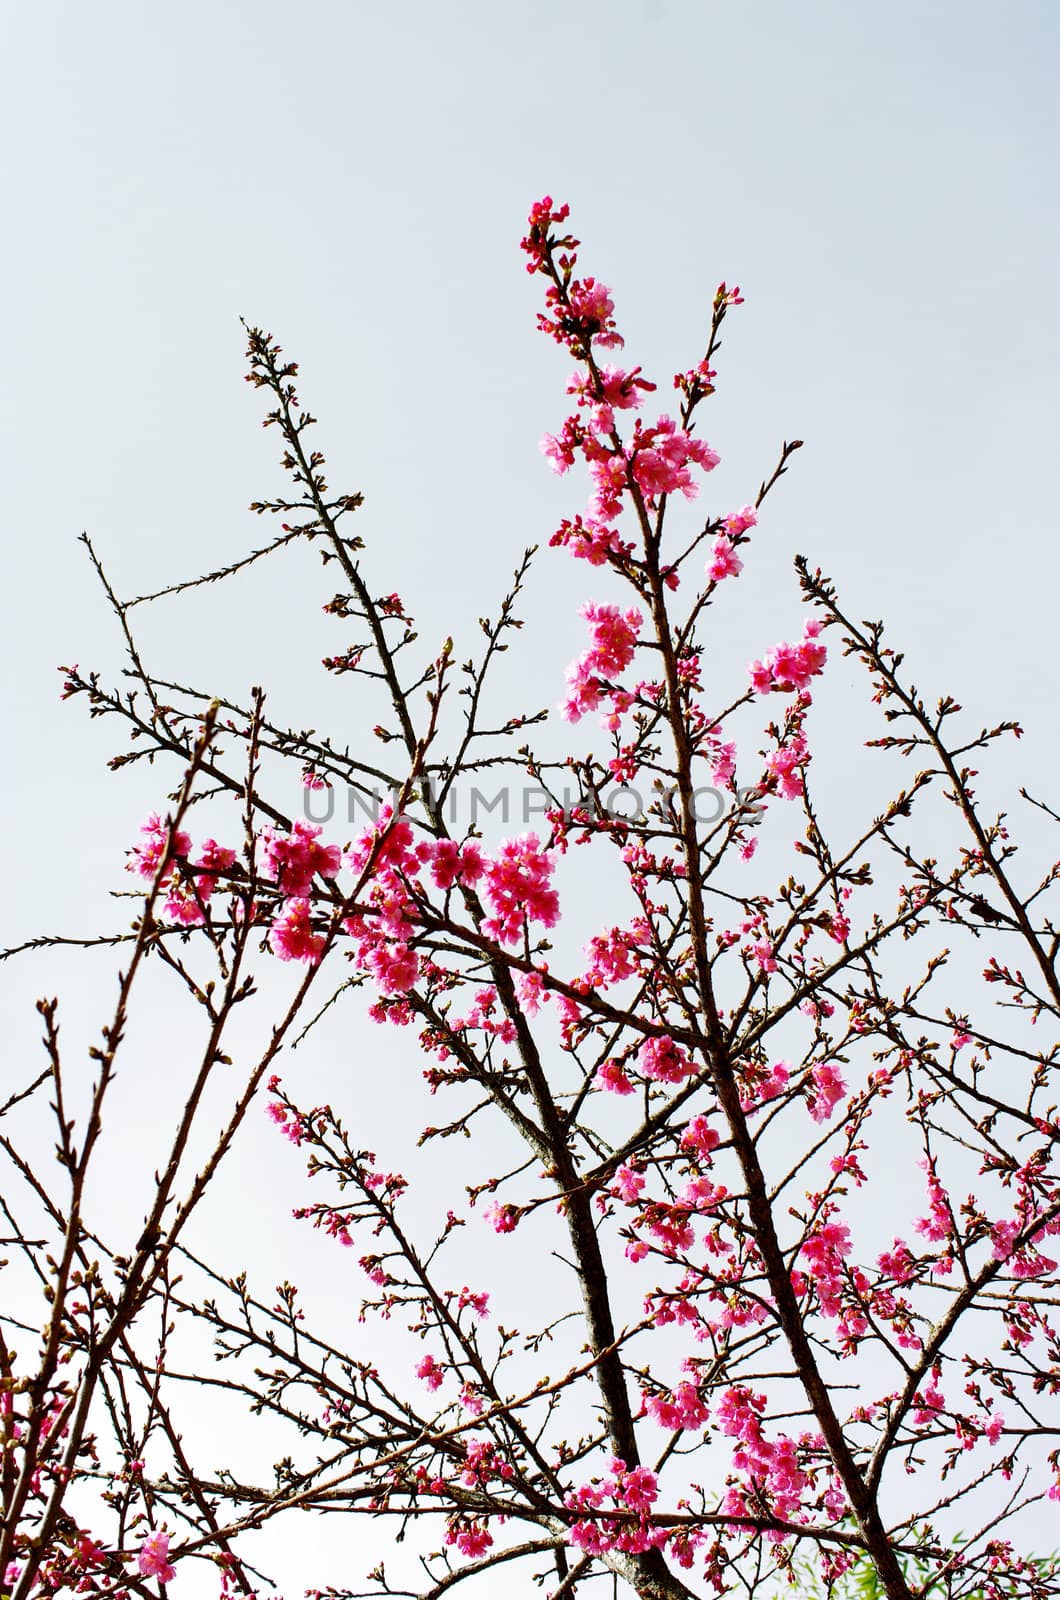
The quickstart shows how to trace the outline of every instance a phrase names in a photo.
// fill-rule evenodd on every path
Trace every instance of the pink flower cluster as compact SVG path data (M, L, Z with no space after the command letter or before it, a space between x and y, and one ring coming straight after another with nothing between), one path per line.
M638 1065L646 1078L678 1085L695 1074L697 1069L688 1056L668 1034L646 1038L638 1053Z
M175 1576L175 1569L168 1559L169 1537L165 1532L155 1531L145 1539L137 1557L137 1563L141 1574L146 1577L155 1577L164 1583L170 1582Z
M455 1547L463 1554L469 1557L476 1557L484 1555L494 1542L484 1523L463 1517L458 1517L449 1520L445 1537L445 1544Z
M594 936L586 947L585 953L590 962L579 981L588 989L601 989L635 975L638 970L637 932L626 932L614 926L609 932Z
M709 1416L709 1409L703 1401L695 1384L685 1379L669 1394L663 1393L643 1396L644 1410L664 1428L673 1431L682 1430L689 1431L704 1428Z
M591 566L599 567L611 560L624 561L632 555L633 544L622 541L615 529L590 517L576 515L572 520L565 518L558 530L551 536L550 547L567 547L576 558L587 560ZM547 436L543 446L548 454L551 441Z
M489 1313L488 1305L489 1299L489 1291L474 1291L465 1285L459 1292L457 1296L457 1306L458 1312L470 1307L481 1320L487 1319Z
M389 803L380 810L375 826L365 831L346 852L346 864L351 871L361 875L370 866L378 874L388 869L394 871L416 871L418 859L413 848L413 829L408 819L400 814L395 814L393 805Z
M609 686L613 685L633 659L637 636L643 623L641 613L632 608L623 613L617 606L588 602L580 608L580 614L589 622L592 644L566 671L572 692L563 707L563 716L573 724L588 712L597 708L611 693Z
M946 1408L945 1398L938 1386L939 1371L935 1366L930 1380L926 1387L916 1392L913 1399L912 1423L916 1427L921 1428L935 1423Z
M415 1370L416 1376L432 1391L436 1391L442 1384L444 1380L444 1370L437 1363L433 1355L427 1354L417 1363Z
M806 1492L814 1487L807 1450L819 1447L821 1441L808 1435L796 1440L782 1434L772 1441L764 1436L762 1425L767 1396L736 1384L726 1391L716 1409L717 1419L725 1433L738 1441L733 1456L733 1467L746 1478L746 1488L736 1486L729 1489L724 1509L738 1516L754 1513L764 1498L777 1518L791 1521L797 1517ZM841 1516L845 1509L845 1498L839 1484L832 1482L825 1491L823 1498L825 1509L833 1517ZM781 1539L783 1534L773 1534L770 1538Z
M520 247L528 257L526 268L528 273L546 270L551 227L566 222L570 214L570 207L566 204L555 207L551 196L547 195L531 206L528 222L528 233L521 241ZM564 244L570 249L574 249L574 241L564 240Z
M623 1164L616 1169L609 1192L629 1205L636 1204L645 1186L645 1175L642 1169L632 1164Z
M807 1275L814 1285L822 1312L827 1316L840 1315L844 1275L843 1260L851 1251L849 1228L843 1223L823 1221L807 1236L800 1249L800 1255L807 1265Z
M724 525L725 533L730 540L738 540L753 527L757 525L757 513L755 508L750 505L746 505L739 511L731 514L724 519Z
M545 979L542 971L535 970L521 974L518 978L516 986L520 1002L527 1017L533 1017L538 1013L542 1004L548 1003L550 995L545 983Z
M569 470L579 452L586 460L594 489L588 509L587 527L595 531L595 541L610 543L613 531L607 526L622 513L622 496L633 484L648 505L654 505L661 496L680 491L688 500L697 496L699 486L692 474L692 466L708 472L717 465L721 457L707 442L697 439L665 414L647 428L638 418L630 444L623 448L613 433L614 419L612 406L601 403L585 418L569 417L560 436L546 435L541 447L559 473ZM564 525L569 531L552 541L563 544L570 542L570 525Z
M1004 1262L1010 1274L1021 1279L1031 1279L1056 1270L1058 1262L1041 1253L1026 1242L1017 1250L1016 1242L1023 1229L1019 1221L1009 1220L996 1223L991 1230L991 1241L994 1258ZM1041 1229L1038 1236L1047 1230Z
M459 883L473 887L480 879L485 869L485 860L479 847L471 840L461 845L450 839L441 839L426 847L430 852L430 870L434 883L443 890L449 890Z
M156 813L151 815L139 830L145 837L145 842L131 850L127 870L137 873L146 879L153 879L159 870L187 857L191 849L191 837L182 830L174 830L170 838L170 824Z
M271 926L268 938L273 952L283 961L301 961L311 964L318 962L325 946L325 936L313 928L310 900L300 896L285 901Z
M777 791L784 799L797 799L804 794L804 783L802 769L809 759L809 750L806 736L800 727L787 741L766 755L766 768L775 781Z
M719 787L731 787L735 775L737 756L737 745L733 742L723 742L711 731L705 735L705 753L711 765L712 782Z
M711 560L707 563L706 572L711 582L719 582L729 577L738 575L743 569L743 562L730 538L723 536L717 536L714 541Z
M673 1084L680 1084L695 1075L697 1069L694 1063L668 1034L646 1038L637 1052L637 1067L646 1079ZM624 1096L635 1092L636 1084L620 1061L607 1061L598 1068L594 1081L603 1089Z
M632 477L645 499L652 500L669 493L680 492L688 499L696 497L699 487L690 470L693 465L710 472L719 462L721 457L710 445L688 433L667 416L662 416L653 427L643 428L638 423L631 446L627 453Z
M778 1061L767 1070L764 1066L758 1069L752 1069L748 1074L749 1081L747 1089L741 1098L741 1105L745 1112L751 1112L779 1098L788 1087L790 1076L790 1065L784 1061Z
M495 1444L489 1440L469 1440L466 1446L464 1463L461 1473L461 1480L465 1487L472 1488L487 1484L492 1478L510 1479L515 1475L511 1465L498 1455Z
M621 1459L615 1458L610 1464L610 1474L572 1491L565 1497L566 1508L578 1517L569 1530L568 1538L572 1545L588 1554L600 1555L612 1550L635 1553L663 1546L668 1536L667 1530L652 1528L648 1521L648 1514L658 1495L657 1474L641 1465L628 1470ZM616 1514L587 1518L583 1513L599 1511L609 1499Z
M419 957L409 944L414 930L415 908L407 886L431 855L432 844L426 840L417 848L410 822L387 805L380 813L377 824L360 836L346 853L346 864L362 880L367 873L370 885L366 897L372 911L359 912L344 921L343 928L352 938L356 965L371 975L382 995L403 994L415 983L420 971Z
M265 1107L266 1114L281 1130L294 1145L299 1146L310 1131L300 1114L281 1100L277 1099L269 1102Z
M126 869L152 881L159 874L160 887L166 891L163 913L167 919L186 927L201 926L205 921L205 904L217 888L218 875L231 869L236 861L236 853L208 838L204 843L198 860L192 864L188 862L192 847L190 836L184 830L175 830L170 840L169 824L153 813L139 831L145 835L145 842L131 849ZM182 863L191 876L181 876Z
M500 1234L507 1234L513 1232L516 1228L520 1219L520 1212L518 1206L494 1201L484 1209L483 1217L490 1224L494 1231Z
M586 364L570 380L567 391L576 396L578 411L567 418L559 435L546 435L541 446L557 472L567 472L581 455L593 480L593 493L586 518L564 523L551 541L598 565L611 561L618 565L632 553L610 525L623 509L623 496L631 489L642 502L653 507L662 496L678 492L692 499L699 489L691 469L711 470L720 460L715 450L665 414L649 427L637 420L630 443L624 446L616 430L616 413L634 409L656 385L643 377L640 368L626 369L589 362L593 347L620 346L610 291L596 279L574 277L578 240L552 235L551 228L567 221L568 207L554 208L550 196L532 207L528 232L522 243L530 271L542 273L551 280L546 291L546 311L537 318L541 329ZM726 532L730 540L755 520L752 508L744 508L751 521L738 512ZM702 367L694 378L697 394L709 392L711 373Z
M614 305L608 288L592 276L581 279L570 277L562 286L553 279L546 291L546 312L538 316L538 328L577 356L583 355L591 345L607 348L622 344L614 322ZM550 229L567 221L569 206L554 207L551 196L546 196L531 208L527 234L520 243L528 258L526 270L554 276L550 265L552 248L557 244L564 248L563 263L571 268L576 260L577 241L569 236L556 240L551 234Z
M217 886L217 878L220 873L230 871L235 864L236 854L233 849L220 845L211 838L204 841L198 858L194 865L198 874L195 879L195 887L200 897L204 900L208 899Z
M896 1283L903 1285L911 1282L915 1274L916 1259L903 1241L895 1239L891 1250L883 1252L878 1257L877 1264L881 1272Z
M271 827L263 828L260 838L262 849L262 876L269 881L275 882L283 896L298 897L308 894L315 874L331 880L336 876L342 863L342 854L338 845L323 846L316 842L322 829L301 819L295 819L289 834L283 834Z
M514 943L530 920L538 920L551 927L559 919L558 898L549 883L554 863L532 833L503 843L491 861L474 841L415 839L411 823L385 807L376 826L368 831L347 851L346 863L361 876L369 872L368 909L345 920L344 929L354 939L354 957L360 967L371 974L383 996L405 993L416 981L422 967L411 941L419 913L411 892L426 866L436 886L447 892L459 885L472 887L485 880L485 893L495 914L484 926L490 937Z
M929 1213L914 1222L915 1230L932 1242L940 1242L949 1238L955 1228L946 1193L930 1163L926 1160L920 1163L927 1173L928 1185Z
M682 1133L681 1140L682 1149L693 1152L701 1164L710 1165L712 1153L720 1144L720 1135L710 1124L707 1116L701 1113L689 1122Z
M552 928L559 920L559 898L551 885L554 863L552 854L543 848L536 834L531 832L502 842L493 860L487 862L485 869L486 897L494 915L483 924L488 936L504 943L516 943L533 920Z
M546 301L552 313L551 317L541 317L539 325L559 342L578 353L591 344L605 348L620 347L623 342L614 321L614 304L609 287L591 275L581 279L572 280L565 295L554 287L546 292Z
M598 1068L593 1081L601 1088L621 1096L625 1096L635 1093L636 1085L629 1077L621 1063L614 1061L607 1061Z
M638 408L642 403L644 393L655 391L656 385L642 376L639 366L630 371L607 365L601 365L594 371L580 368L570 377L566 392L576 395L578 407L586 409L591 430L597 434L606 434L612 431L615 425L614 411Z
M514 1023L499 1006L496 988L491 985L483 985L476 994L470 1010L466 1015L452 1017L451 1025L454 1030L466 1032L470 1030L479 1029L507 1044L513 1043L516 1036Z
M287 834L272 827L264 828L260 836L263 879L276 884L284 898L271 925L268 938L271 949L281 960L317 963L325 949L325 936L313 927L310 894L315 876L333 880L343 863L340 846L318 844L321 828L297 818Z
M764 662L755 660L748 668L755 693L764 694L773 691L786 693L796 690L805 690L812 678L822 672L827 654L827 647L817 641L823 625L819 620L812 618L805 621L802 641L796 644L780 643L767 654Z
M823 1062L814 1065L811 1072L811 1087L807 1104L814 1122L823 1123L830 1118L836 1106L843 1098L846 1092L846 1085L840 1071L833 1063Z

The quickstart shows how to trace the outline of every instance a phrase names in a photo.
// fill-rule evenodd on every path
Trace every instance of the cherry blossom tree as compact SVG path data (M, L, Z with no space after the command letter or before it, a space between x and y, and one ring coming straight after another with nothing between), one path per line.
M1037 870L975 794L976 765L1019 727L969 728L956 701L922 696L879 623L857 621L820 570L797 560L805 619L775 643L739 612L740 572L760 550L757 523L800 442L790 441L749 504L704 514L692 506L720 457L699 431L735 289L718 287L702 357L675 378L671 414L641 367L610 364L622 347L611 289L581 270L566 206L534 205L522 249L545 294L539 327L573 364L569 413L543 447L556 472L587 475L589 501L561 523L541 560L584 562L586 648L550 693L561 715L517 708L494 714L493 676L516 631L530 550L474 654L449 641L424 651L402 597L377 593L355 518L362 496L330 489L290 362L270 334L248 328L248 380L263 397L293 490L251 508L282 519L279 535L232 566L126 602L89 548L129 652L123 685L67 667L64 692L132 735L111 765L170 761L179 779L129 853L137 910L131 930L83 941L119 948L117 995L87 1078L67 1065L55 1000L40 1002L46 1062L0 1109L9 1282L21 1270L47 1304L43 1330L7 1309L0 1320L0 1568L5 1596L150 1594L211 1569L223 1594L271 1591L252 1554L255 1532L278 1518L355 1515L375 1570L337 1572L330 1596L514 1592L573 1596L602 1579L651 1599L803 1589L910 1596L1056 1596L1058 1568L1033 1556L1060 1491L1056 1024L1060 1011L1053 863ZM224 580L294 544L321 556L343 645L324 664L360 692L361 732L338 739L273 722L260 687L242 705L154 675L135 636L136 608ZM308 1169L301 1224L326 1236L362 1304L355 1330L338 1343L289 1281L275 1292L203 1258L193 1227L250 1112L264 1104L275 1125L278 1158ZM182 1109L128 1242L94 1228L92 1197L131 1016L146 984L176 986L200 1019L201 1048L181 1084ZM363 1149L349 1072L326 1105L307 1101L290 1048L324 1017L364 1010L403 1050L399 1095L415 1112L418 1140L395 1115L389 1149ZM184 1423L192 1393L240 1403L287 1451L268 1477L216 1468ZM849 793L814 740L814 694L842 656L861 674L864 712L843 760L875 763ZM537 832L452 826L453 794L486 773L548 797ZM381 802L348 837L309 808L342 792ZM515 1326L506 1308L518 1279L539 1281L534 1325ZM47 1101L58 1164L44 1162L26 1129ZM727 677L716 665L720 619L751 665ZM1060 816L1026 796L1035 842ZM307 805L285 810L293 762Z

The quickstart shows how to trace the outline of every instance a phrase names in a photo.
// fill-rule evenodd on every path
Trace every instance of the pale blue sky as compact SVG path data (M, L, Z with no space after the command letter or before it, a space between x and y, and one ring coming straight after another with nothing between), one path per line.
M712 432L724 458L719 494L745 499L785 435L808 441L773 513L769 592L787 604L786 556L798 547L835 572L855 611L886 610L897 633L993 713L1050 719L1058 254L1055 82L1060 15L1054 5L677 4L670 0L563 8L264 2L251 5L44 4L3 9L3 112L8 156L4 432L8 447L3 642L19 687L11 731L15 799L56 824L69 810L47 750L61 738L83 799L105 792L112 840L122 831L78 716L55 706L51 668L66 657L99 659L110 633L74 538L87 527L125 589L153 586L239 551L257 531L242 508L276 479L241 372L240 314L268 323L297 356L335 473L363 489L395 583L417 581L443 633L488 604L519 546L546 536L572 496L541 469L535 441L559 419L563 366L532 330L536 295L515 250L528 200L548 188L571 199L589 263L613 283L630 353L661 379L694 356L714 283L740 281L748 299L727 340ZM215 645L233 688L277 657L269 626L291 610L285 581L252 590L262 624L256 640ZM176 610L156 619L162 656L187 624Z
M729 324L707 436L722 452L714 511L750 500L784 437L807 441L766 517L746 580L759 623L736 654L754 654L799 624L789 557L798 549L833 573L856 616L885 614L925 688L951 691L990 721L1015 713L1028 723L1021 773L1040 788L1055 780L1055 627L1060 238L1056 201L1060 11L1054 2L890 4L616 0L594 5L287 3L7 3L0 13L0 113L6 154L2 427L6 458L0 591L7 727L4 945L46 927L80 931L126 915L106 902L133 832L162 789L147 771L122 780L104 770L117 739L57 699L59 662L120 668L118 641L75 537L87 528L122 593L141 592L236 556L265 531L244 507L279 484L257 397L243 385L240 315L268 325L297 359L335 482L362 489L379 590L400 588L428 639L469 638L525 544L545 541L582 492L549 476L536 441L563 418L564 361L533 330L538 296L516 249L529 202L547 190L571 202L586 266L612 284L629 357L661 382L697 358L716 282L740 282L747 302ZM294 563L144 620L152 661L240 697L264 678L278 715L341 723L345 695L314 665L329 644L314 571ZM540 565L527 603L547 634L545 655L509 660L510 681L545 703L561 693L563 664L582 646L575 606L587 591L585 571L554 555ZM21 1073L38 1031L29 1000L44 987L68 994L75 1030L99 1021L97 981L78 964L2 971L15 1068Z

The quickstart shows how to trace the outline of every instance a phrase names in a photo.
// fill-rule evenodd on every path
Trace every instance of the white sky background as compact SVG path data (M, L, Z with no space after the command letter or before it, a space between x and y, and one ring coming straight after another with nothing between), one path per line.
M241 314L272 329L295 359L335 485L362 489L375 588L403 594L429 647L451 632L466 650L521 552L581 505L584 484L553 480L536 444L564 415L565 360L534 331L540 280L527 279L517 247L529 203L546 191L571 202L584 266L612 285L628 358L661 383L699 357L717 281L739 282L748 302L730 317L705 432L724 457L694 513L727 511L752 498L785 437L807 442L769 504L745 579L752 604L725 645L741 663L802 624L789 560L797 549L832 573L855 616L884 615L923 687L953 693L985 723L1017 714L1028 734L1004 776L1055 796L1055 487L1060 229L1055 202L1060 11L1054 4L682 4L669 0L527 8L494 4L186 3L178 7L7 3L0 24L5 183L2 581L7 807L2 945L45 931L86 932L128 920L107 898L139 823L174 779L105 771L120 738L58 700L60 662L120 671L120 642L75 536L88 529L120 593L140 593L235 558L269 532L244 507L281 487L274 437L260 432L261 399L243 384ZM318 608L331 591L305 554L143 620L151 663L238 698L264 681L275 717L342 728L351 685L326 679L318 659L348 642ZM8 1041L0 1088L26 1078L37 1061L35 995L63 994L72 1059L103 1015L109 958L73 957L1 968ZM545 633L506 664L512 692L535 706L560 696L564 664L583 647L576 604L594 591L595 573L546 551L529 588L526 613ZM276 1232L302 1191L297 1167L263 1142L281 1172L240 1169L249 1215ZM140 1102L129 1128L150 1127L154 1041L146 1025L136 1042ZM396 1064L402 1041L366 1032L355 1048ZM366 1092L344 1064L351 1107ZM319 1059L320 1092L341 1098Z

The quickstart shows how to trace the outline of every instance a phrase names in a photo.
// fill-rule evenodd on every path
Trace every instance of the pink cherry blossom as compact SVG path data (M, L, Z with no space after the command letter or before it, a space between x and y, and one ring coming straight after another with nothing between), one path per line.
M622 541L616 529L591 517L576 516L571 520L565 519L550 540L551 547L567 547L576 558L587 560L591 566L600 567L610 560L627 559L632 553L633 545Z
M412 826L405 816L395 815L393 805L389 802L380 809L377 823L362 834L345 853L345 865L354 872L360 874L371 860L375 873L398 869L415 872L417 863L413 848L414 842Z
M915 1230L932 1242L939 1242L948 1238L953 1228L953 1222L946 1194L933 1169L927 1163L922 1163L927 1171L930 1208L929 1214L914 1221Z
M643 495L649 499L679 491L688 499L695 498L699 485L692 476L690 468L695 465L706 471L712 470L720 460L720 456L707 444L691 435L666 416L661 416L653 428L641 429L639 425L629 455L632 475Z
M779 970L774 945L767 939L761 939L751 947L751 953L761 973L768 974Z
M544 434L539 447L557 475L563 475L574 465L579 441L576 430L565 430L563 435Z
M519 974L516 986L522 1008L527 1017L533 1017L537 1015L542 1005L548 1002L550 998L542 973L535 971Z
M721 1142L719 1133L711 1125L706 1115L700 1113L688 1123L681 1136L682 1148L694 1151L699 1161L709 1163L711 1154Z
M768 753L766 757L766 768L775 780L777 791L783 799L797 799L804 793L804 784L801 770L809 758L808 746L805 736L800 729L781 747Z
M669 1035L646 1038L638 1053L638 1064L645 1077L673 1084L680 1083L696 1073L697 1067Z
M770 651L763 662L755 661L748 668L755 693L775 691L787 693L793 690L805 690L811 679L823 670L827 652L826 647L817 640L823 624L812 618L805 622L803 640L795 645L780 643Z
M337 846L323 846L315 843L322 829L301 819L295 819L289 834L283 834L271 827L266 827L261 834L262 856L261 872L263 877L276 883L284 896L300 897L308 893L315 875L333 879L341 867L341 849Z
M694 1384L686 1381L679 1384L672 1394L647 1395L644 1400L645 1410L663 1427L669 1430L699 1430L706 1423L709 1413Z
M203 925L206 919L204 912L195 895L193 888L189 883L183 882L175 875L163 886L168 891L163 906L163 916L168 920L185 927L194 927Z
M444 1380L444 1371L437 1363L432 1355L426 1354L417 1364L415 1369L416 1375L430 1390L435 1391L441 1386Z
M488 1309L489 1293L482 1291L474 1291L465 1285L461 1290L458 1297L458 1309L464 1309L469 1306L481 1320L488 1317L489 1313Z
M518 1225L520 1214L518 1207L510 1204L504 1204L494 1201L486 1207L483 1213L483 1217L497 1233L506 1234L513 1232Z
M457 1547L461 1553L469 1557L483 1556L493 1543L492 1537L484 1524L475 1522L462 1522L459 1526L446 1533L446 1543Z
M162 1583L169 1583L175 1576L175 1569L168 1559L169 1537L165 1532L157 1531L152 1533L145 1539L137 1556L137 1563L141 1574L146 1577L157 1577Z
M729 537L719 536L714 541L712 556L706 568L708 578L713 582L719 582L731 576L737 576L743 569L743 562Z
M550 886L555 863L551 853L543 849L537 835L531 832L503 842L492 859L485 863L486 896L494 914L484 925L489 936L503 943L516 943L531 921L538 921L546 927L553 927L559 920L559 902L557 892Z
M828 1120L836 1106L846 1094L846 1086L841 1073L833 1063L824 1062L815 1065L812 1070L812 1090L809 1100L810 1114L815 1122L822 1123Z
M211 838L204 841L197 859L193 864L196 872L195 887L200 897L204 900L208 899L217 887L217 878L220 873L229 871L236 863L236 854L234 850L220 845Z
M486 1403L484 1396L469 1385L465 1385L461 1391L459 1399L462 1407L469 1415L476 1417L481 1416L485 1409Z
M753 1091L745 1097L743 1102L745 1110L751 1110L777 1099L786 1090L790 1077L790 1065L785 1061L778 1061L754 1083Z
M581 280L575 280L571 283L569 293L569 311L571 320L579 324L579 331L594 343L603 346L621 345L622 341L614 328L614 304L609 288L591 276Z
M644 1188L645 1182L645 1174L641 1169L629 1164L624 1164L616 1169L610 1188L611 1193L628 1204L635 1204Z
M145 843L132 848L125 869L147 879L153 879L163 866L163 856L167 866L176 860L186 858L191 850L191 838L184 830L175 830L170 840L170 827L166 820L156 813L149 816L139 831L145 836Z
M592 640L590 648L567 669L567 676L573 690L564 708L564 716L574 723L586 712L596 708L607 693L607 685L620 677L633 658L637 636L644 619L636 609L630 609L623 613L617 606L587 603L581 607L580 614L589 622Z
M602 1064L598 1069L595 1076L595 1082L602 1088L623 1096L635 1093L635 1085L628 1076L620 1063L610 1061Z
M724 519L724 529L730 539L735 539L757 524L757 511L750 505L746 505L739 511L731 514Z
M843 1259L850 1253L851 1247L849 1226L838 1222L821 1221L804 1241L799 1254L807 1264L808 1275L814 1284L823 1313L827 1316L838 1315L843 1284Z
M658 1484L656 1475L651 1469L638 1465L622 1475L620 1482L616 1489L615 1497L632 1510L648 1510L658 1497Z
M628 936L616 927L607 933L594 936L586 947L585 953L589 960L589 964L582 976L582 981L591 987L599 989L621 981L635 974L637 967L634 954L635 948Z
M532 205L529 215L527 235L521 240L521 248L529 257L526 269L530 274L544 269L545 262L545 252L552 225L560 225L568 219L570 212L568 204L555 207L551 196L547 195Z
M269 943L275 954L285 961L297 960L312 964L318 961L323 951L325 940L322 934L314 932L311 921L311 907L307 898L297 897L285 901L270 930Z
M627 464L625 457L621 453L598 450L588 458L589 471L594 487L594 492L589 504L589 512L592 519L601 523L607 523L615 519L622 511L622 495L628 485Z
M712 782L720 787L727 787L731 785L735 774L737 755L737 748L734 742L716 743L710 757Z
M474 841L468 841L461 845L449 838L428 842L422 847L431 862L431 875L436 885L443 890L448 890L458 883L474 886L481 878L485 865L482 851Z

